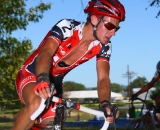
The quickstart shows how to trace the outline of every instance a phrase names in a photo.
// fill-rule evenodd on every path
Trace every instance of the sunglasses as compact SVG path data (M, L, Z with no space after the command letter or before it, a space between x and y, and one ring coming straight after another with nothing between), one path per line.
M108 22L102 19L100 19L104 24L104 26L109 30L113 30L114 28L116 32L117 31L121 28L118 26L118 27L113 24L110 22Z

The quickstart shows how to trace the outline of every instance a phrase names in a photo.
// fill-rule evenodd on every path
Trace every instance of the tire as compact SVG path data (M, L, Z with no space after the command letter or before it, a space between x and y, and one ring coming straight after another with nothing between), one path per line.
M144 116L134 119L127 124L125 128L125 130L156 130L154 125L151 119L152 118L150 118L146 116Z

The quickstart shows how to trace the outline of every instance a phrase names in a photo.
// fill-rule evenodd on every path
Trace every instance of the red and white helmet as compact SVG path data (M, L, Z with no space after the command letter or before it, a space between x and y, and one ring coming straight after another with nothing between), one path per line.
M84 10L85 13L89 13L97 15L107 16L115 18L121 20L119 21L124 21L125 19L125 10L123 5L117 0L93 0L89 1L89 2L87 6Z

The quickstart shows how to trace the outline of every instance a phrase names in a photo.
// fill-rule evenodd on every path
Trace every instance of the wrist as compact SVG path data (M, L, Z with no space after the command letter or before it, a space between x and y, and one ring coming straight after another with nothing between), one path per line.
M48 73L41 73L37 75L36 78L36 82L37 84L41 82L50 82L49 75Z
M104 100L100 102L100 105L105 104L109 104L111 103L107 100Z
M99 106L102 111L107 107L110 107L111 105L111 104L108 100L104 100L102 101L101 101Z

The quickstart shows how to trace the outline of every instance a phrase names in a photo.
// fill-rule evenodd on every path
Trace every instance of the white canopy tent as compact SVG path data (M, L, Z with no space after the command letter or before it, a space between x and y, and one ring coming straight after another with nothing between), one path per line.
M64 97L67 98L98 98L97 90L87 90L89 91L85 90L87 91L74 91L64 92ZM111 98L113 99L119 97L120 99L120 96L123 101L122 97L123 98L122 94L117 93L113 92L111 92Z

